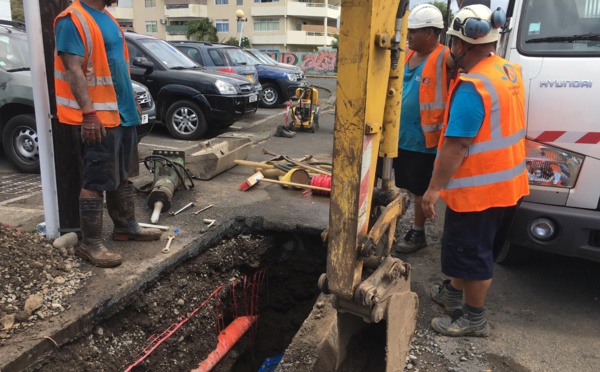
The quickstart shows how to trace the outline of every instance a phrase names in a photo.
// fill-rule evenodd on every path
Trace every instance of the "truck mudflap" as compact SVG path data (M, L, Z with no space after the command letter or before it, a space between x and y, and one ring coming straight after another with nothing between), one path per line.
M508 242L515 245L551 253L559 254L572 257L577 257L600 262L600 242L598 238L600 234L600 210L590 210L534 203L522 201L515 214L508 236ZM554 235L546 240L535 239L531 231L532 225L538 219L545 219L551 222L554 228Z

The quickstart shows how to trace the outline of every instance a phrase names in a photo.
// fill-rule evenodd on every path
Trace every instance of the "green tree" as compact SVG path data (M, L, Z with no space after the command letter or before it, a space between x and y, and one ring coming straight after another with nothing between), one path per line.
M24 12L23 5L23 0L10 0L11 12L12 20L15 21L25 22Z
M230 37L230 38L224 41L222 41L223 44L232 45L238 46L239 42L239 40L235 37Z
M331 42L330 47L334 49L338 49L339 43L339 34L335 33L330 35L335 39Z
M447 2L441 1L434 1L429 3L437 7L441 12L443 16L444 20L444 25L447 30L448 22L450 21L450 22L454 19L454 15L452 9L449 9L450 14L450 20L448 18L448 13Z
M186 28L186 38L189 40L205 41L214 42L218 41L217 35L217 31L214 25L206 18L196 21L191 21L187 23Z

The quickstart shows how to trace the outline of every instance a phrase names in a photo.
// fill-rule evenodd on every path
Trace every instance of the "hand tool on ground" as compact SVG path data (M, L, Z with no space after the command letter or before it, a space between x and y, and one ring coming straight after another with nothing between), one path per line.
M261 153L274 156L282 156L284 160L285 160L295 165L314 172L317 173L328 175L330 176L332 173L329 171L320 168L314 167L298 161L292 159L287 156L286 156L275 154L263 148Z
M138 224L142 227L155 228L157 228L161 230L169 230L169 226L159 225L144 223L139 222Z
M151 155L144 159L144 163L149 170L154 173L154 179L152 189L148 197L147 204L152 211L151 220L152 223L157 223L161 213L167 212L170 208L173 194L181 185L188 189L194 186L191 177L185 168L185 151L172 151L154 150ZM190 180L191 185L187 185L185 181L184 176Z
M202 230L202 233L206 232L208 229L216 223L216 220L212 219L203 219L203 221L205 224L209 224Z
M329 192L332 191L328 188L321 187L304 184L274 180L270 179L264 178L264 176L261 172L257 172L249 178L246 181L239 185L239 188L242 192L247 190L256 184L260 181L278 184L286 186L293 186L301 188L316 190L325 191Z
M187 209L191 208L191 207L195 206L195 203L191 202L189 203L177 211L175 212L169 212L170 217L171 216L175 216L180 213Z
M174 234L170 234L168 237L168 240L166 245L164 249L163 247L162 253L169 253L170 249L171 242L175 237L175 235Z
M192 214L197 215L202 212L214 206L215 205L209 205L197 211L193 212L192 213Z
M261 162L256 162L244 160L236 160L238 159L234 160L234 163L239 165L266 169L274 169L275 167L274 165Z

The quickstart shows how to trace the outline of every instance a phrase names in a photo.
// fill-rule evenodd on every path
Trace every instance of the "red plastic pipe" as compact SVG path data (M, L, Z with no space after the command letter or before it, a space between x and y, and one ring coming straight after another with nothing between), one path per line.
M248 330L254 323L259 316L242 316L234 319L218 336L218 343L216 349L211 352L205 360L200 363L197 369L193 369L192 372L208 372L219 363L219 362L231 349Z

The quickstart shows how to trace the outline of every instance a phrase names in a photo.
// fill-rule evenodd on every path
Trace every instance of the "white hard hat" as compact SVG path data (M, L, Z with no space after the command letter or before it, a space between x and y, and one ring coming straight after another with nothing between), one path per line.
M411 10L408 19L408 29L416 29L430 27L441 29L444 29L443 17L442 13L438 8L433 5L429 4L423 4L417 6Z
M457 14L449 28L447 35L455 36L471 44L484 44L494 42L499 39L499 28L502 27L506 19L504 12L499 8L493 12L487 6L478 4L463 7Z

